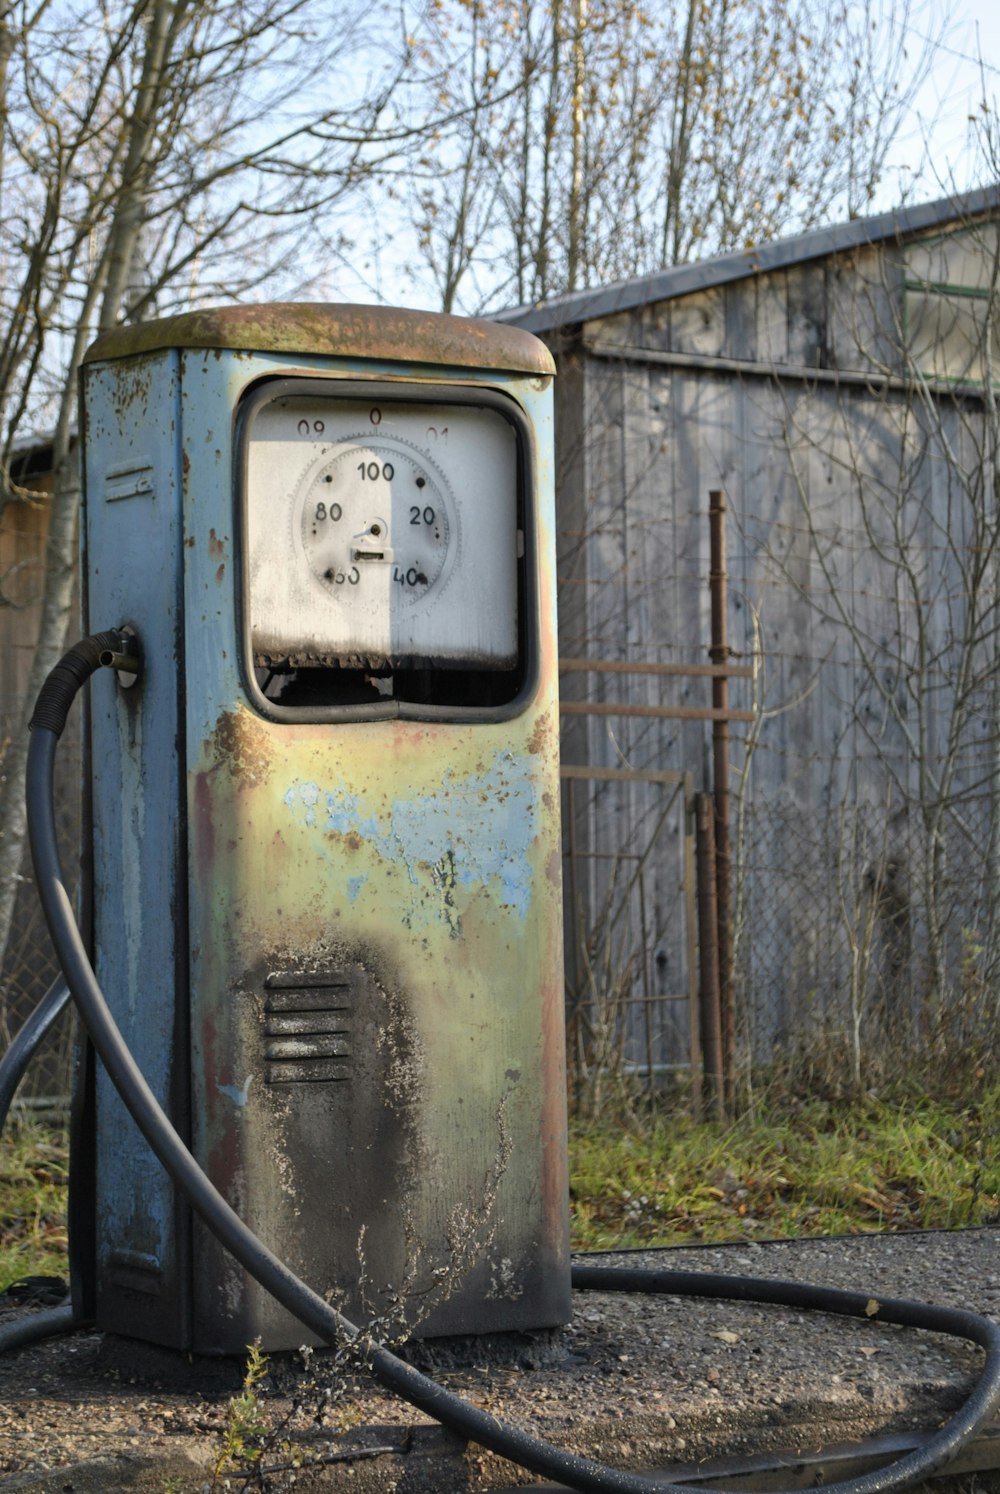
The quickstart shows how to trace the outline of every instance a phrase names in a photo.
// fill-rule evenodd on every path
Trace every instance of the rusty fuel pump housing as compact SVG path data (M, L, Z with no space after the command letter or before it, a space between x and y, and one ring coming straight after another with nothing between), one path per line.
M257 1233L302 1277L380 1333L452 1334L554 1326L569 1317L550 355L531 335L487 323L376 307L276 305L201 311L106 334L89 349L82 374L85 471L83 549L89 627L129 624L142 639L145 673L133 690L103 678L92 683L93 943L98 976L144 1073L206 1172ZM95 1087L95 1310L101 1328L195 1351L239 1353L256 1336L269 1349L298 1346L304 1331L233 1262L179 1200L101 1073ZM376 469L397 549L373 552L372 528L347 536L347 585L391 596L380 643L360 652L352 640L295 649L293 620L269 654L255 634L255 594L296 565L315 618L351 616L337 589L336 561L321 569L312 485ZM507 515L488 540L505 580L495 605L514 611L500 647L455 645L488 555L476 544L477 512L495 499ZM405 604L389 584L409 537L390 480L403 471L436 499L421 509L423 560L396 569ZM285 414L311 445L274 449L261 466L254 442L283 431ZM423 448L420 430L442 432L452 417L464 460ZM476 487L477 422L482 421L484 474L501 451L504 473ZM318 409L335 417L339 446L316 430Z

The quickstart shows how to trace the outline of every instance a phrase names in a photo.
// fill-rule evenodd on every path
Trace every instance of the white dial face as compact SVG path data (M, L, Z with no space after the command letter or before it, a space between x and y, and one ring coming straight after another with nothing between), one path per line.
M424 398L346 397L304 379L301 394L288 379L276 394L253 407L245 439L247 577L252 651L256 665L296 668L329 665L367 668L437 662L454 667L511 669L518 655L517 583L519 546L517 437L513 425L490 403L435 402L432 387Z
M311 571L338 604L369 611L383 607L387 590L400 607L409 608L425 600L432 589L443 582L458 544L451 515L454 505L445 481L426 456L394 440L363 441L359 438L324 452L306 475L297 498L299 537Z

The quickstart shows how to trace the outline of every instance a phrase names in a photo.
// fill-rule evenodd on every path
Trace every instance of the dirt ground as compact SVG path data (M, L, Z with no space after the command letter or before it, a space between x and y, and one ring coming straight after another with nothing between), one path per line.
M563 1332L420 1346L416 1360L481 1407L561 1445L625 1468L666 1469L705 1481L718 1459L745 1471L755 1458L800 1461L806 1484L842 1466L830 1451L873 1437L903 1445L937 1427L968 1392L980 1364L978 1352L955 1340L880 1324L722 1301L583 1293L575 1295L573 1321ZM229 1398L237 1391L243 1366L231 1362L199 1359L84 1330L7 1354L0 1362L0 1491L156 1490L160 1494L202 1494L223 1449ZM366 1382L349 1382L322 1353L306 1364L296 1355L275 1356L261 1396L262 1416L272 1431L266 1458L273 1488L354 1490L358 1494L499 1490L532 1481L528 1475L452 1435ZM980 1230L695 1248L595 1260L800 1280L966 1307L1000 1318L1000 1230ZM971 1464L1000 1468L1000 1440L985 1436ZM974 1488L993 1488L993 1474L979 1472ZM216 1487L242 1488L244 1481L231 1475Z

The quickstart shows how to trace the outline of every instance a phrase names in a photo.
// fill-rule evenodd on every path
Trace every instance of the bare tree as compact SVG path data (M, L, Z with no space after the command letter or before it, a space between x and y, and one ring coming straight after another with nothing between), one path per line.
M423 163L429 182L420 195L419 252L435 283L441 286L444 266L455 262L454 244L461 241L463 268L458 282L447 281L449 297L476 311L491 301L536 300L591 281L595 274L613 274L620 257L621 223L602 219L605 203L622 192L613 183L634 179L650 140L662 87L648 43L652 25L636 3L591 8L582 0L504 0L489 6L478 0L468 8L458 3L441 7L442 31L429 78L438 83L440 58L447 57L445 97L454 110L454 125L432 143ZM490 210L468 221L461 183L475 180L477 204Z
M27 688L30 702L63 647L74 584L78 495L75 426L76 377L85 349L97 330L213 300L254 297L266 287L294 293L336 252L341 212L369 173L386 165L408 135L389 114L393 90L408 62L409 42L382 35L377 74L372 71L368 18L360 7L342 10L337 21L319 0L104 0L14 0L0 15L0 82L4 98L0 166L5 209L0 220L0 507L37 499L10 476L15 444L33 429L51 432L53 485L41 622ZM27 725L22 721L10 734L0 786L0 950L6 947L24 835L23 777ZM339 102L331 108L329 79L338 78Z
M908 53L911 0L873 0L830 7L815 0L694 0L648 8L630 0L597 7L580 0L442 0L419 99L440 94L454 110L454 124L428 143L416 218L421 259L448 307L528 303L576 289L646 273L690 257L737 248L870 206L932 52Z
M1000 967L1000 722L997 678L1000 667L1000 421L996 392L996 328L1000 319L1000 227L988 218L955 227L945 235L888 247L854 266L856 294L841 306L838 365L859 373L796 398L782 397L779 422L806 543L805 565L795 566L773 545L768 556L772 573L806 602L832 654L823 687L837 697L850 780L833 786L856 808L830 816L842 833L829 855L835 860L842 921L848 929L853 983L861 958L866 981L880 940L894 1004L914 1022L948 1009L962 980L968 984L969 948L975 947L981 995L993 986ZM861 995L853 1006L855 1078L860 1074ZM858 863L857 810L866 817L864 866ZM882 838L878 854L871 847L873 826Z
M476 262L491 234L502 189L502 175L509 165L508 144L510 98L497 98L496 81L514 62L512 40L493 14L475 4L468 15L469 30L456 47L445 16L432 14L430 30L421 53L423 90L436 90L437 104L457 110L459 118L444 139L429 137L424 153L415 161L410 191L410 210L421 253L428 263L442 311L453 312L461 283L476 269ZM518 62L520 91L530 95L533 75L530 36L520 39L528 45Z

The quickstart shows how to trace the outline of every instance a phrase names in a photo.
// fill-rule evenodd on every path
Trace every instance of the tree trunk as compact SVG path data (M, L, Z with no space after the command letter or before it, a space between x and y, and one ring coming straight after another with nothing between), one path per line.
M0 968L6 956L26 836L24 781L29 739L28 724L38 692L66 645L77 565L77 531L80 489L77 452L70 448L79 367L92 330L95 309L100 305L99 328L113 327L119 317L141 232L150 153L155 146L157 96L169 66L170 23L182 10L167 0L158 0L147 26L141 83L126 127L128 139L123 176L101 261L92 279L79 319L60 405L60 414L53 445L54 488L51 506L41 618L20 722L6 750L0 787Z
M585 72L584 31L586 23L586 0L576 0L572 51L573 65L572 97L571 176L568 211L567 290L571 292L579 288L583 243L583 123Z
M692 59L698 0L689 0L683 47L677 70L677 96L674 103L667 167L666 192L661 250L661 261L664 266L679 263L681 240L681 202L689 151L689 117L692 87Z

